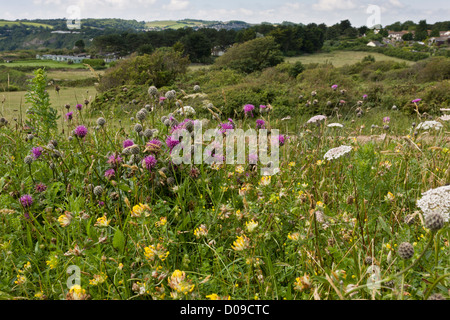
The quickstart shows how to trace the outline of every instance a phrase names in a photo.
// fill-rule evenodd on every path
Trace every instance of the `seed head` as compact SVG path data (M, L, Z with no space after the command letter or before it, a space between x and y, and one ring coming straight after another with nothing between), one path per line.
M431 212L430 214L426 215L425 220L425 227L433 231L436 231L443 228L445 223L444 219L441 214L440 214L436 212Z
M94 195L99 196L101 196L103 193L103 188L101 186L97 186L95 187L94 187L93 191Z
M24 159L24 163L29 165L30 164L32 163L34 159L33 158L31 155L27 155Z
M405 242L401 244L400 245L398 248L398 254L402 259L407 260L413 257L414 253L414 248L410 243L406 242Z
M105 125L106 121L103 117L99 117L97 120L97 125L100 125L98 126L103 127Z
M137 133L141 132L143 129L142 125L138 123L136 125L135 123L134 129Z
M136 117L139 121L143 121L145 120L147 115L145 111L141 110L136 113Z

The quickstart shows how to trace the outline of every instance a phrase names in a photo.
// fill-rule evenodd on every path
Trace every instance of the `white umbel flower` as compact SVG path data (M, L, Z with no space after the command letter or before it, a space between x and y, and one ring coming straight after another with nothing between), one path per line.
M331 128L332 127L338 127L342 128L344 126L342 124L338 123L330 123L332 124L329 124L326 126Z
M450 185L428 190L422 194L422 198L417 201L417 206L423 211L425 218L429 214L434 212L438 213L443 217L445 222L449 222L450 206Z
M427 121L420 123L417 127L417 129L427 130L431 129L440 130L443 126L440 122L434 121Z
M322 115L317 115L311 118L307 121L308 124L313 123L315 123L326 120L327 118L326 116Z
M445 121L450 121L450 115L444 115L440 117L440 120Z
M177 114L183 114L183 111L185 115L195 115L196 113L194 109L190 106L183 106L185 107L181 107L178 109L176 111Z
M352 148L353 147L344 145L339 147L328 150L324 156L324 159L327 160L331 160L336 159L352 151Z

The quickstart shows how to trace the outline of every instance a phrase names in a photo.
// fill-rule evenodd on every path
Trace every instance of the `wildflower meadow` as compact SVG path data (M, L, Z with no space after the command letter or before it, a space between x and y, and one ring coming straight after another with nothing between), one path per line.
M66 300L443 300L449 297L450 266L449 229L450 199L450 111L444 108L433 114L424 114L420 107L425 101L413 96L408 103L412 113L404 114L396 107L375 112L367 105L370 95L347 97L345 84L331 83L312 92L298 90L300 106L324 106L324 111L310 116L291 109L288 116L278 117L272 105L241 104L233 115L224 113L219 105L197 102L208 98L201 86L161 88L147 87L126 115L94 108L92 100L76 101L61 106L49 103L45 71L37 69L27 95L28 109L23 118L0 117L0 295L1 299ZM226 139L238 131L245 135Z

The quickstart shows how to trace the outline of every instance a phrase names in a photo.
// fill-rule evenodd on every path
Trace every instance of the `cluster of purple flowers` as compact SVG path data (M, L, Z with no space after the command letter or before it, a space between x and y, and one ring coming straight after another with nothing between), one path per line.
M259 129L265 129L265 121L263 119L259 119L257 120L256 121L256 128Z

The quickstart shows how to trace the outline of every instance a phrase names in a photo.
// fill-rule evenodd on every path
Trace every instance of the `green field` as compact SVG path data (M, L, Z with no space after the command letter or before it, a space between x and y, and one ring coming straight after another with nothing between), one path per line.
M382 54L370 52L348 51L336 51L329 53L320 53L286 58L286 62L295 63L296 61L300 61L304 64L308 64L317 63L321 64L326 63L330 63L337 67L341 67L345 65L350 65L361 61L365 56L371 55L378 61L389 61L404 62L411 66L414 62L409 61L397 58L387 56Z
M49 88L50 100L53 107L61 113L62 108L66 103L73 107L78 103L83 103L86 98L91 101L94 99L97 92L94 86L89 87L63 88L59 91L59 95L55 90ZM8 118L19 118L24 115L27 108L25 101L25 97L26 91L19 91L15 92L0 92L0 111L2 115Z
M146 27L149 28L173 29L177 29L187 27L191 27L200 25L204 24L208 24L208 22L206 21L184 20L177 20L179 21L171 20L159 20L161 21L156 21L146 22Z
M50 60L31 59L29 60L20 60L9 63L0 63L0 66L17 67L45 67L48 69L87 69L87 67L82 64L69 64L65 62L61 62Z
M45 24L38 23L32 22L26 22L14 21L4 20L0 20L0 27L6 26L21 25L27 25L35 27L41 27L53 29L53 26Z

